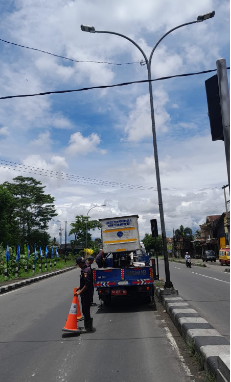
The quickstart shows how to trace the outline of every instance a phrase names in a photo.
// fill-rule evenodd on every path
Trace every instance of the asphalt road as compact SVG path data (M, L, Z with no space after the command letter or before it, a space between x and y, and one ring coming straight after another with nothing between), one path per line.
M224 272L225 267L208 263L208 267L204 268L196 266L192 266L192 268L188 268L183 264L173 262L169 262L170 268L170 277L175 289L178 289L179 295L191 305L204 318L216 329L230 341L230 273ZM165 280L164 261L160 259L159 263L160 273L160 277Z
M73 290L79 283L79 270L76 269L55 277L47 279L0 296L0 350L1 380L5 382L39 382L43 381L56 382L131 382L145 381L178 382L187 382L192 380L182 365L182 361L173 346L170 332L160 314L144 304L125 299L121 301L116 300L110 308L101 309L97 306L91 308L91 313L94 320L95 332L75 336L62 332L72 302ZM95 302L99 302L95 294ZM163 313L163 307L159 308Z

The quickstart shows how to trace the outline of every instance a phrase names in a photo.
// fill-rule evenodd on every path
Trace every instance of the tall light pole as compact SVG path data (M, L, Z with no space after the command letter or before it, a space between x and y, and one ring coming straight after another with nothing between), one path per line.
M105 204L101 205L95 205L89 209L87 213L87 218L89 213L93 208L99 207L103 207L107 205ZM87 254L87 224L88 220L86 218L86 256Z
M149 85L150 102L152 127L153 139L154 157L156 174L157 187L159 207L160 218L162 234L163 246L163 250L165 265L165 273L166 277L165 288L169 288L173 287L172 283L170 280L170 275L168 258L167 245L164 215L162 197L160 178L157 146L156 135L155 122L154 111L153 98L151 76L151 63L153 54L155 50L161 41L169 34L173 31L184 26L192 24L201 22L207 19L214 17L215 13L214 11L203 15L198 16L196 21L194 21L182 24L170 30L161 37L153 48L148 61L146 54L138 44L128 37L119 33L108 31L96 31L94 27L92 26L81 25L81 30L86 32L95 33L105 33L110 34L117 35L124 38L128 40L139 49L143 56L147 66Z
M225 201L226 217L226 225L228 240L228 244L227 242L226 240L226 246L227 244L230 245L230 222L228 216L227 200L226 195L226 187L229 187L229 185L225 185L221 188L224 189L224 197Z

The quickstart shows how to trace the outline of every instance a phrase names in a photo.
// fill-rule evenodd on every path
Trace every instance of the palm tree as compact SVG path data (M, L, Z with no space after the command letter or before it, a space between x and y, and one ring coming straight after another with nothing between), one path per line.
M178 238L180 238L192 240L192 229L188 227L183 228L185 227L182 225L181 224L180 229L176 229L175 232L175 236Z

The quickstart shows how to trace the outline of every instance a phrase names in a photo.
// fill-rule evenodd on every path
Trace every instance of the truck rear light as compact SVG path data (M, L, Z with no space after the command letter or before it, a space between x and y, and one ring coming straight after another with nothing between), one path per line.
M98 293L101 294L110 294L111 293L110 288L105 288L103 289L98 289Z
M124 269L121 269L121 280L124 280Z
M96 272L97 271L93 270L93 280L96 281Z
M153 278L153 270L154 269L150 268L150 278Z

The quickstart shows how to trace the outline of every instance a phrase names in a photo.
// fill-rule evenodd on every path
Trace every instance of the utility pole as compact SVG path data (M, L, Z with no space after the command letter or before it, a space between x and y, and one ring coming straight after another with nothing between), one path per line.
M175 232L174 231L174 227L173 230L173 235L172 248L173 257L175 258L175 248L174 243L175 245L174 240L174 236Z
M62 238L62 234L61 221L60 223L59 235L60 239L60 248L61 250Z
M65 263L66 261L66 248L67 234L67 221L65 221Z
M221 188L224 189L225 207L226 209L226 225L228 236L228 243L225 244L228 245L226 244L230 245L230 222L228 216L227 200L226 197L226 191L225 189L230 185L226 185Z
M228 176L228 184L230 190L230 103L229 88L227 72L226 61L225 59L220 59L216 61L217 67L217 71L219 90L220 101L222 120L224 140L226 159L227 168Z

